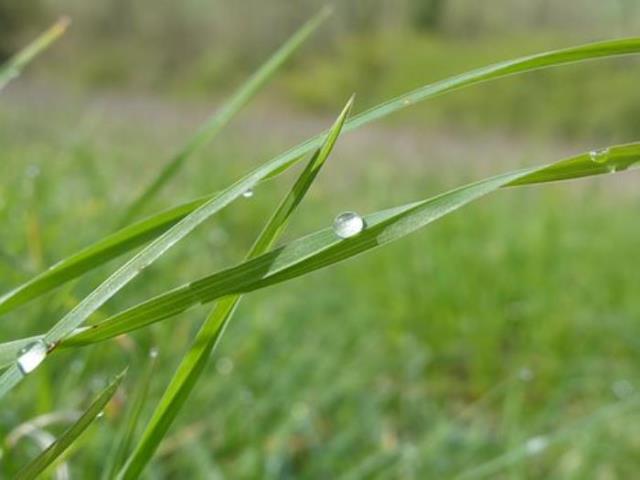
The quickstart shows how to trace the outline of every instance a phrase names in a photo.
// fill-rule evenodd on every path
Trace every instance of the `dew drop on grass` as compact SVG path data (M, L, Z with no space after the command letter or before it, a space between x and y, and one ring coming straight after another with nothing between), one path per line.
M159 349L156 347L152 347L149 352L149 357L153 359L157 358L159 354Z
M27 345L17 353L17 367L24 376L37 368L47 356L48 350L46 343L42 339Z
M97 414L96 418L99 419L103 418L105 414L104 410L102 411L101 411Z
M253 197L254 193L253 189L250 188L246 190L241 195L245 198L249 198Z
M365 227L365 221L360 215L355 212L345 212L338 215L335 219L333 225L333 229L337 236L344 239L359 235Z
M606 163L609 157L609 148L602 148L604 149L592 150L589 154L590 158L593 162L600 163Z

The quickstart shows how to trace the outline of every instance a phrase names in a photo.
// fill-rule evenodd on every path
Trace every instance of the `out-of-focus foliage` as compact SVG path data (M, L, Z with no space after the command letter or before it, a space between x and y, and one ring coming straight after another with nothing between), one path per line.
M336 3L335 19L308 45L273 89L285 100L326 113L340 108L336 101L357 90L360 105L371 105L393 94L487 63L532 52L618 36L636 34L640 25L640 3L629 0L598 2L583 0L572 2L497 0L488 3L469 0L347 0ZM10 51L13 40L35 23L43 25L63 13L72 16L75 27L65 40L36 70L50 78L86 89L122 89L152 91L183 97L208 98L230 92L302 22L326 2L319 0L287 0L227 2L208 0L140 0L135 2L112 0L96 4L78 0L40 0L28 8L12 0L0 0L0 21L12 23L7 35L2 35L3 49ZM451 99L436 102L411 118L427 125L443 124L474 129L490 127L518 132L534 132L561 137L604 137L615 134L614 142L630 141L640 130L637 119L640 94L633 75L625 74L629 63L625 60L600 68L587 65L558 72L547 72L490 86L489 93L475 88ZM588 104L588 113L577 119L572 112ZM620 95L612 99L606 92L612 85ZM493 93L500 93L502 102L492 102Z
M40 0L19 1L11 0L2 0L0 3L0 61L4 60L17 51L24 43L25 38L27 33L32 33L34 25L43 21L43 9Z

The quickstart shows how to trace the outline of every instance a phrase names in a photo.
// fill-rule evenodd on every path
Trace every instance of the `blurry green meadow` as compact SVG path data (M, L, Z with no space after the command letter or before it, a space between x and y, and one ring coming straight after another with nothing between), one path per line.
M143 478L401 478L541 478L602 479L633 478L640 469L640 312L638 263L640 188L638 171L575 182L504 190L462 210L401 241L339 265L247 295L188 403ZM86 64L114 58L129 68L128 52L117 43L76 59L55 52L1 93L0 104L0 294L117 228L119 216L243 74L241 68L213 81L201 72L174 76L154 87L144 78L87 76ZM284 241L330 225L340 211L369 212L432 195L493 174L552 161L599 146L640 138L639 60L631 57L536 73L454 93L344 136L289 226ZM222 188L273 155L324 129L351 90L357 92L356 110L413 87L496 60L589 39L588 30L556 33L552 23L541 36L492 33L491 39L452 38L439 31L417 32L394 24L401 33L363 31L298 57L214 142L196 155L146 211L158 211ZM150 348L160 349L149 398L159 398L208 309L201 307L130 335L95 346L58 352L3 401L0 415L0 478L8 478L40 450L29 436L12 443L9 434L22 423L46 413L79 411L118 372L129 364L129 374L113 402L66 458L72 478L99 478L135 385L143 378ZM258 186L251 198L241 198L178 245L100 310L109 315L159 292L239 262L294 177L290 173ZM119 260L3 317L0 342L38 333L47 328L117 268ZM60 42L62 52L83 52L72 33ZM143 424L155 405L150 400L143 409ZM64 423L46 427L55 435Z

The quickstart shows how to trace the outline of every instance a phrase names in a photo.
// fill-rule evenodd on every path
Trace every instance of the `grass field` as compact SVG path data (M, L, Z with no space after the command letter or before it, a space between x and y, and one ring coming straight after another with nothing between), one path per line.
M247 296L204 377L147 473L148 478L549 478L602 479L631 478L638 469L640 387L640 309L637 253L640 239L638 173L498 193L398 243L350 262ZM115 228L119 213L205 114L205 107L150 98L65 96L30 84L12 86L0 112L0 292L8 289ZM545 163L595 146L585 143L542 143L530 138L462 135L453 131L426 131L406 123L380 124L344 138L292 223L287 239L328 225L340 210L368 212L431 195L474 179L520 166ZM150 348L161 349L151 384L151 398L158 398L206 311L202 308L101 346L58 353L4 402L0 415L2 478L10 475L39 449L31 437L9 446L9 433L19 424L42 414L81 409L114 374L130 364L130 373L115 401L67 460L74 478L98 478L122 418L127 396L144 373ZM107 313L240 260L288 183L280 178L260 187L251 199L242 199L200 229L103 308ZM197 157L153 206L158 210L223 187L254 165L328 124L324 119L259 103L217 142ZM42 331L114 269L114 264L69 287L6 316L1 341ZM65 424L46 427L56 434Z

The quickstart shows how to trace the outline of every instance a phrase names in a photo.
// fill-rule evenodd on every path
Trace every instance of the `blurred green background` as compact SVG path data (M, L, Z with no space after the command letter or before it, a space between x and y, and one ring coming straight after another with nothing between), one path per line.
M206 373L148 471L147 478L455 478L632 478L640 469L637 387L640 381L638 173L632 172L613 177L500 192L394 245L324 271L247 296ZM0 293L114 230L118 216L209 113L323 3L315 0L167 1L4 0L0 2L0 55L5 59L64 13L74 20L70 31L0 95ZM426 83L495 61L596 40L637 35L640 30L640 1L345 0L335 3L335 14L220 137L196 157L155 203L149 213L219 189L267 159L325 128L351 93L357 92L357 111ZM426 197L497 172L551 161L598 146L640 140L640 60L630 56L537 72L451 93L344 136L291 226L287 239L325 227L340 210L367 212ZM67 460L73 478L95 478L101 470L151 346L162 352L146 413L150 412L208 309L201 308L123 339L96 347L55 355L2 404L0 418L0 478L7 478L39 450L32 438L6 442L14 428L41 414L81 409L112 374L128 364L132 369L116 401ZM109 313L240 260L293 177L289 175L258 188L254 197L236 203L199 229L103 308ZM0 328L0 342L43 331L115 269L117 261L69 287L6 316ZM58 434L64 423L45 427Z

